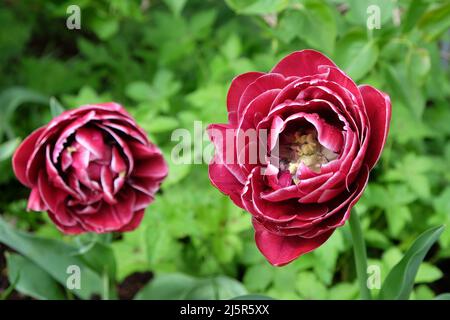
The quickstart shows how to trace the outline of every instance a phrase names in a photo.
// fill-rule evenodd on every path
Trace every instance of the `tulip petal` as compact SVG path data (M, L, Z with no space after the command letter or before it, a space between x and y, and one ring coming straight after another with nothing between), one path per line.
M372 87L367 85L359 86L363 98L370 124L370 138L365 158L364 160L370 169L374 167L378 160L387 138L391 116L391 102L389 96Z
M270 263L275 266L282 266L287 264L302 255L315 249L321 245L330 237L334 230L328 231L315 238L308 239L297 236L281 236L271 233L259 222L255 218L252 220L255 230L255 240L258 248Z
M12 159L13 169L16 176L21 183L26 186L31 187L31 183L27 177L26 171L31 155L34 150L36 142L39 138L42 133L45 129L45 126L37 129L28 136L19 146L15 152Z
M38 187L34 187L31 192L29 197L27 206L27 210L38 211L43 211L47 210L47 207L43 201L40 195L40 193Z
M95 117L95 111L91 111L80 118L76 118L73 122L66 126L59 135L54 147L52 156L52 160L55 164L60 154L64 148L68 138L73 134L80 128L90 121Z
M248 72L238 76L233 79L227 94L227 107L229 118L229 124L237 123L237 111L240 99L243 93L249 85L265 73L257 72Z
M126 225L122 227L122 228L117 231L121 232L126 232L135 230L138 227L142 220L145 212L145 210L141 210L136 212L135 212L133 216L131 221Z
M118 149L119 148L113 147L112 149L111 168L114 172L119 174L120 173L125 172L127 168L126 166L126 162L123 159L121 154Z
M238 115L238 119L240 118L248 104L260 95L270 90L283 88L296 79L294 77L286 78L279 74L273 73L262 75L248 86L242 94L237 111Z
M135 161L135 170L133 171L133 175L139 177L144 177L157 179L161 179L168 175L168 166L162 155L155 155L151 156L144 160Z
M67 210L65 204L66 194L60 189L53 187L43 170L39 173L38 183L38 187L42 201L44 202L49 211L53 212L57 221L61 224L68 226L72 226L76 225L76 221Z
M82 127L77 130L75 134L75 140L82 146L87 149L90 153L94 155L94 159L101 159L106 147L102 133L98 130L92 128Z
M215 158L209 166L208 170L211 183L219 190L227 195L233 195L232 199L238 206L242 208L243 206L242 202L239 196L243 187L243 186L236 178L227 168L224 164L218 163Z
M78 224L71 226L61 224L56 217L56 215L50 211L48 211L48 215L52 221L53 221L56 226L62 233L70 235L75 235L80 234L86 232L86 230Z
M313 50L302 50L290 54L284 58L272 69L271 73L278 73L283 75L287 77L292 76L301 77L308 76L320 73L319 66L325 65L326 66L331 66L335 67L335 64L331 60L321 53L317 51Z

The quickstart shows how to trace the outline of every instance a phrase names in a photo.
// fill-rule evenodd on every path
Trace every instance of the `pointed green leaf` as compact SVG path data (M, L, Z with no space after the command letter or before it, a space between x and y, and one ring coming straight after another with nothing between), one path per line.
M61 104L55 97L51 97L50 100L50 109L52 117L56 117L58 116L65 111L65 109Z
M393 299L404 300L408 299L413 287L415 278L420 265L431 247L438 239L440 235L444 230L444 226L439 226L428 230L421 234L415 241L406 253L400 262L394 266L387 276L382 286L379 297L382 299Z
M8 277L11 284L16 279L18 279L15 289L24 294L37 299L46 300L60 300L65 299L64 289L46 272L28 259L17 254L7 254L6 259L7 257Z
M80 288L71 290L74 294L84 299L88 299L95 294L99 294L102 290L103 284L101 276L89 267L83 259L83 257L74 255L76 248L63 242L34 236L24 232L16 230L0 217L0 241L21 254L26 257L49 274L53 278L61 284L65 286L70 275L67 270L69 266L77 266L80 270Z

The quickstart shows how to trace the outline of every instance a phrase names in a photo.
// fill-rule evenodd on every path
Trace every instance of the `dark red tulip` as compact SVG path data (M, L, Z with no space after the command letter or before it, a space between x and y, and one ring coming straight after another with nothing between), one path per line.
M67 234L77 234L85 232L104 233L114 231L131 231L140 224L146 207L151 203L162 181L168 173L168 168L160 150L148 140L145 133L118 103L105 103L85 106L64 112L45 126L38 129L25 139L16 151L13 158L13 167L18 180L31 189L28 205L28 209L36 211L47 211L51 219L61 231Z
M289 55L280 61L269 73L249 72L236 77L231 84L227 98L228 124L211 124L208 129L210 137L216 148L214 161L209 165L209 176L213 185L230 197L235 204L251 213L257 246L272 265L284 265L323 244L331 235L337 227L342 226L349 217L351 209L361 196L368 180L369 173L379 159L388 132L391 114L390 98L384 93L370 86L358 86L329 59L320 53L312 50L303 50ZM258 157L252 156L256 146ZM258 134L253 135L245 133L253 131Z

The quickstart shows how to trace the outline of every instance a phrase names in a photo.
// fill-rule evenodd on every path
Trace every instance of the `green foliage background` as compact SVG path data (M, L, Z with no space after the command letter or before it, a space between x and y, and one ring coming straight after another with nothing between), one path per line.
M327 54L358 83L372 84L390 94L393 107L391 130L382 159L372 174L370 184L357 207L361 216L370 264L380 266L383 280L419 234L427 228L450 222L450 32L450 5L449 1L417 0L196 0L122 1L69 0L2 1L0 7L0 141L0 241L17 252L6 255L9 284L0 283L0 296L7 297L13 289L38 299L89 298L96 294L106 298L117 298L116 285L137 272L151 272L154 278L135 298L229 298L247 293L260 294L282 299L354 299L358 297L349 226L339 229L326 244L283 268L270 267L255 247L250 217L209 184L206 165L170 165L170 174L155 202L148 209L142 225L134 232L118 235L66 237L59 233L45 215L25 212L28 191L13 178L10 158L20 141L34 129L46 123L59 108L72 108L87 103L119 101L136 117L137 121L163 149L169 162L171 149L177 142L170 142L172 130L179 127L194 131L193 120L204 124L226 122L225 96L232 77L247 71L267 71L287 53L305 48L314 48ZM412 298L430 299L450 288L450 227L446 229L419 269ZM66 265L79 264L87 278L81 290L65 290ZM66 29L67 7L73 3L81 7L81 30ZM381 10L381 29L367 30L368 6L376 4Z

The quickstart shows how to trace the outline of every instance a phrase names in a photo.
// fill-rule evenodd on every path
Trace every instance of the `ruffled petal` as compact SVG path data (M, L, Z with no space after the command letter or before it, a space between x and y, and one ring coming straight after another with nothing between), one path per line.
M20 182L26 186L32 187L32 185L28 178L26 173L29 161L33 152L35 148L36 141L38 140L42 133L45 129L45 127L41 127L29 135L19 146L15 152L12 159L13 169L16 176Z
M252 219L255 230L255 239L257 247L270 263L275 266L283 266L294 260L300 256L313 250L320 246L330 237L334 230L331 230L315 238L308 239L297 236L281 236L270 233L266 228L255 219Z
M370 136L365 158L364 160L369 167L369 169L373 168L377 162L380 156L386 140L389 129L389 125L391 117L391 102L389 96L370 86L366 85L358 87L360 90L363 97L364 103L370 124Z
M317 51L311 50L302 50L290 54L284 58L272 69L271 73L278 73L284 75L285 77L294 76L301 77L308 76L320 73L319 66L331 66L335 67L335 64L331 60L321 53Z
M233 124L237 123L237 111L240 99L243 93L249 85L265 73L257 72L248 72L238 76L233 79L227 94L227 106L229 123Z

